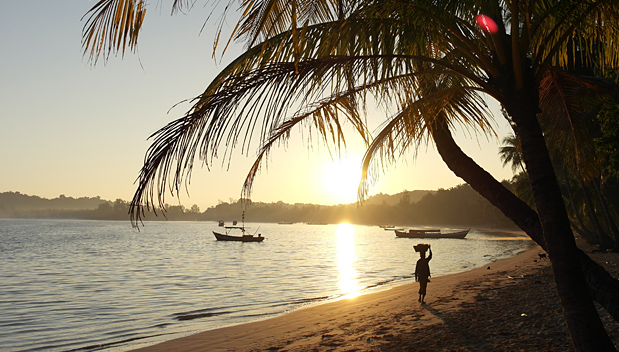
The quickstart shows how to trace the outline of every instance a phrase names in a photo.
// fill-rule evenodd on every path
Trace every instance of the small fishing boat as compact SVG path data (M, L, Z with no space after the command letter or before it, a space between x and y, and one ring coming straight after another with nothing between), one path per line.
M396 236L400 238L444 238L461 239L465 238L468 233L470 229L455 232L447 233L441 233L441 229L411 229L409 230L395 230Z
M241 226L226 226L226 234L213 231L215 238L219 241L230 241L251 242L261 242L266 238L259 234L256 236L249 234L245 231L245 227ZM235 229L241 230L241 235L231 235L230 232Z

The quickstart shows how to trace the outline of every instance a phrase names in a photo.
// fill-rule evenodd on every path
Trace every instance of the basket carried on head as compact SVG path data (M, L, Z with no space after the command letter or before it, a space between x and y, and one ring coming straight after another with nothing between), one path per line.
M429 249L430 245L428 244L418 244L413 246L416 252L425 252Z

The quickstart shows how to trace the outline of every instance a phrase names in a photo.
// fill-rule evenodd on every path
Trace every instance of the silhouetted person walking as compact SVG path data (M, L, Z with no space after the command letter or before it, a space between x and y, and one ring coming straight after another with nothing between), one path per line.
M429 254L426 259L426 251L421 249L420 254L420 259L417 261L415 271L415 280L419 282L420 286L419 291L419 300L423 305L426 294L427 284L431 275L430 274L429 262L432 258L432 252L430 246L428 245Z

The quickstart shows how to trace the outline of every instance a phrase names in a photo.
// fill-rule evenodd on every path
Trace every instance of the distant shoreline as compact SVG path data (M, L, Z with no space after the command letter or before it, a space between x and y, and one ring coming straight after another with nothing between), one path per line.
M300 203L292 204L281 202L268 203L260 202L250 202L250 206L240 201L222 202L215 206L202 210L195 204L189 207L178 205L166 205L166 212L158 211L157 218L153 212L147 212L141 220L146 221L241 221L243 216L246 222L284 223L340 223L345 222L362 225L379 225L414 226L428 223L470 227L509 227L516 226L497 209L467 185L463 184L448 190L428 191L406 191L393 195L378 194L368 198L363 204L320 205ZM129 202L119 199L113 202L98 198L75 198L62 196L51 200L22 194L18 192L0 192L0 218L22 218L108 220L129 221Z
M398 224L394 226L399 229L406 228L429 228L427 227L448 229L472 227L485 231L493 232L512 233L520 237L529 237L526 233L515 226L511 227L479 226L468 224ZM61 217L4 217L0 216L0 221L5 220L48 220L69 221L73 220L82 221L114 221L131 223L130 219L97 219L83 218ZM173 220L162 218L144 220L140 227L145 226L150 222L154 223L163 222L198 222L218 224L217 220ZM246 223L257 223L282 225L303 224L319 226L330 225L337 225L338 223L289 222L253 221L249 221ZM346 222L352 225L361 226L372 226L381 227L381 224L373 224ZM389 228L384 231L394 231Z

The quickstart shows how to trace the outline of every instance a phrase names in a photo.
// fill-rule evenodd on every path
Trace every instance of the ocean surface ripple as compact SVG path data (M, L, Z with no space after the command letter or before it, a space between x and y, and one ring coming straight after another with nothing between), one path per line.
M472 229L465 240L443 239L421 240L396 238L393 232L370 226L287 224L246 224L251 232L259 231L267 239L260 243L217 242L211 230L222 229L212 222L148 222L138 233L128 222L65 220L0 220L0 351L124 351L214 328L277 316L306 305L351 297L411 281L417 256L412 247L419 242L431 243L434 255L431 265L433 277L471 269L515 254L530 247L531 242L506 233Z

